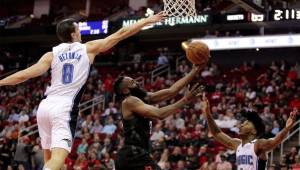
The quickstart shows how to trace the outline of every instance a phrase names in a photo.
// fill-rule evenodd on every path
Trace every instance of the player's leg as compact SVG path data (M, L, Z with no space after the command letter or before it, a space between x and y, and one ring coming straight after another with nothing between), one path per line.
M161 170L161 168L155 163L147 152L141 148L132 146L125 146L118 152L116 160L116 170L125 170L129 169L142 170Z
M41 139L41 145L44 152L44 163L46 163L49 159L50 161L51 155L50 147L51 145L51 125L49 119L48 109L47 105L48 105L46 100L43 100L40 104L38 109L37 112L37 119L38 129L39 135Z
M54 100L55 109L51 111L51 122L52 126L51 135L51 158L46 164L43 168L47 168L50 170L59 170L63 167L65 160L65 159L71 151L73 140L74 132L75 134L76 123L78 112L76 113L72 113L77 116L71 117L72 112L70 109L72 108L70 102L57 99L58 100ZM74 127L71 123L75 123ZM72 126L75 129L71 129Z
M53 148L51 151L51 159L44 165L44 169L47 170L60 170L62 166L63 167L65 159L68 155L69 153L70 152L62 148Z
M46 164L51 158L51 153L50 149L44 149L44 164Z

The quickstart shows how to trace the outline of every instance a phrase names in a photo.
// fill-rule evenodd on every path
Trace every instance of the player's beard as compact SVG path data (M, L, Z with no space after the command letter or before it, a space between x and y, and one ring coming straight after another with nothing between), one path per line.
M130 90L130 93L131 95L136 97L144 101L146 96L147 96L147 92L143 89L138 86L136 87L128 89Z

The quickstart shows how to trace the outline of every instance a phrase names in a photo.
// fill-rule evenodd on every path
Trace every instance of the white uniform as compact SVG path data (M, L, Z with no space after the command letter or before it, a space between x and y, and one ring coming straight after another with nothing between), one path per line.
M266 161L264 160L259 160L259 159L255 152L254 147L256 140L251 141L251 142L244 145L240 144L237 149L236 156L237 170L262 170L266 169Z
M78 113L79 109L78 106L85 87L86 82L89 74L90 64L85 45L78 42L72 43L63 43L53 48L53 59L51 65L51 86L47 88L45 93L46 99L42 100L37 111L37 120L39 132L43 149L62 148L70 152L76 127Z

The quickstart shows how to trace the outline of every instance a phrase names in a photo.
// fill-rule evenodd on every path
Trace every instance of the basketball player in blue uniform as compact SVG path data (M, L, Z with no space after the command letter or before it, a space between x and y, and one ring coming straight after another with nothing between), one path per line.
M57 36L63 42L52 49L52 52L48 52L42 56L38 62L32 66L24 70L18 72L0 81L0 86L9 85L15 85L23 82L27 80L41 75L51 69L51 86L46 90L45 94L46 98L40 103L37 113L37 120L39 133L43 150L44 150L45 170L59 170L63 165L66 157L70 153L76 128L77 118L79 110L78 106L89 74L90 65L94 62L95 57L101 52L104 52L110 49L120 41L125 39L139 32L143 27L160 21L165 18L162 12L142 20L130 26L122 28L120 30L104 39L90 41L85 44L81 43L81 35L78 25L74 19L67 19L62 21L57 24Z
M266 139L261 139L261 138L265 131L265 127L263 121L256 112L252 111L244 111L242 115L246 119L239 125L239 135L240 139L230 137L221 131L219 127L216 124L211 114L210 108L208 100L203 96L203 112L207 118L208 124L209 129L216 140L224 145L228 148L236 151L236 162L238 170L263 170L267 169L267 152L271 151L277 147L287 135L290 129L292 128L296 118L298 111L295 109L291 112L286 124L285 128L280 131L274 138Z

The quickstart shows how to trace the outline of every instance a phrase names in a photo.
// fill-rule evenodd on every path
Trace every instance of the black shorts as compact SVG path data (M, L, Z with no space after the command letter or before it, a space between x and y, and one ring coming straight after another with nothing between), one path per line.
M143 149L139 147L127 145L122 148L121 148L117 154L115 162L116 170L161 170L161 169L150 156L148 152Z

